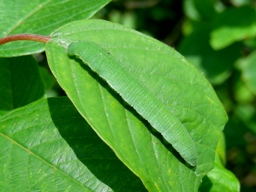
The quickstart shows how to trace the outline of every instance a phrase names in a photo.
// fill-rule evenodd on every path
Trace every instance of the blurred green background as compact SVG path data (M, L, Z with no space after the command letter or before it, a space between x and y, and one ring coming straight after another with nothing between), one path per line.
M125 25L155 38L169 45L180 52L194 65L202 72L211 83L223 104L229 116L229 121L226 126L224 132L226 140L226 167L234 173L241 182L241 192L249 192L256 191L256 114L255 109L256 101L255 97L256 91L256 1L252 0L120 0L116 0L111 3L96 15L97 18L101 18Z

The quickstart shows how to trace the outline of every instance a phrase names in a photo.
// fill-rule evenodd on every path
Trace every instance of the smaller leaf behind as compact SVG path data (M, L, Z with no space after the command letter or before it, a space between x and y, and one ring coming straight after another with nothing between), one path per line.
M204 176L203 182L199 189L199 192L217 192L221 191L230 192L239 192L240 190L240 185L238 180L232 172L227 169L222 165L221 160L218 155L216 152L214 167L210 172L209 171L205 177Z
M122 96L123 99L127 102L141 115L158 131L162 134L162 135L180 154L190 165L195 166L197 165L197 151L194 142L185 127L173 116L171 114L165 106L139 81L131 76L129 72L106 50L99 45L92 42L83 41L79 42L75 42L70 44L68 48L68 54L71 56L75 55L79 58L101 77L106 80L109 85Z

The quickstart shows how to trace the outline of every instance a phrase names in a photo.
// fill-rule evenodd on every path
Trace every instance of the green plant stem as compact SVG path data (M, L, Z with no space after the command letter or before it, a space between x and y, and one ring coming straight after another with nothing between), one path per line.
M15 41L24 40L35 41L44 43L48 42L51 38L50 36L45 36L33 34L14 34L16 35L5 36L7 37L0 38L0 45L10 42Z

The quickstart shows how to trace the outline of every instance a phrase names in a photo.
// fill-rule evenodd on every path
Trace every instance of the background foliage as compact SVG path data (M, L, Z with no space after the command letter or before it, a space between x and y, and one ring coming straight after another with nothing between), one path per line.
M256 31L256 2L252 0L185 0L181 1L177 0L150 0L146 1L140 0L128 0L124 1L116 1L108 5L98 16L123 24L150 35L175 48L180 52L203 73L212 84L219 97L224 105L229 116L229 121L224 130L227 154L226 159L226 167L234 173L239 179L241 183L241 191L251 192L256 190L256 117L255 105L256 83L256 43L255 39Z

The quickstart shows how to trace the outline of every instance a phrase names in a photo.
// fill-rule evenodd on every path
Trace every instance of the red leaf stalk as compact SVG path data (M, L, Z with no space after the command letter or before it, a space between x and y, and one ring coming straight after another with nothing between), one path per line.
M46 43L52 38L49 36L45 36L33 34L14 34L16 35L5 36L7 37L0 38L0 45L3 44L14 41L24 40L35 41L45 43Z

